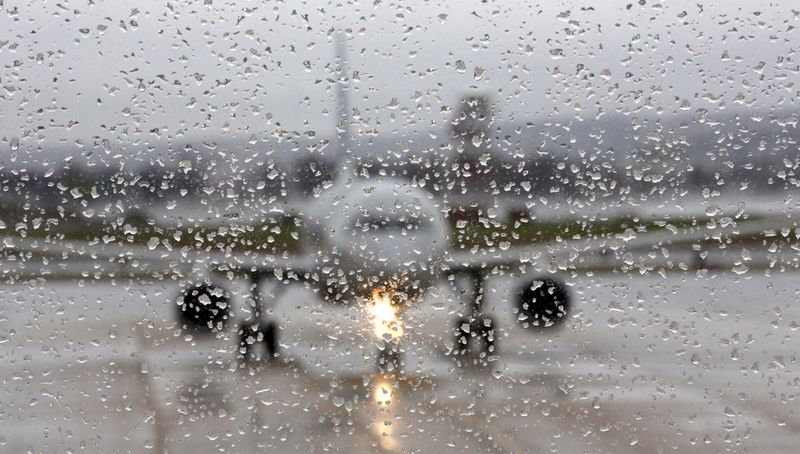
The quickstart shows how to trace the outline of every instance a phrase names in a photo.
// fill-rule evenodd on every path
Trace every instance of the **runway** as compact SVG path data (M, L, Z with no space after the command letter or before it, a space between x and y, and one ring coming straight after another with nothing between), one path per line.
M179 287L175 281L107 280L80 285L75 281L42 280L5 286L0 304L0 402L0 452L582 452L794 452L800 424L795 401L800 385L796 341L799 319L797 274L686 273L645 276L618 274L565 277L576 302L569 322L557 331L530 332L521 328L508 308L514 278L493 278L486 307L499 323L498 352L482 367L458 367L447 353L447 338L443 334L459 304L445 289L434 291L426 302L408 310L403 373L391 376L376 373L372 361L374 341L362 336L357 312L323 305L299 289L271 308L282 324L283 359L277 363L244 365L235 359L235 335L230 331L216 338L185 332L175 324L173 301ZM233 283L234 305L243 292Z

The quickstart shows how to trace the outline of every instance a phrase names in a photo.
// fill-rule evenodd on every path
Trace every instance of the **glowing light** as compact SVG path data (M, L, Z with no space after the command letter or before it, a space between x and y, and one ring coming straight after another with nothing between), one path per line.
M397 307L392 303L391 294L381 289L373 290L372 301L368 309L370 317L373 323L374 331L375 335L380 338L386 338L387 335L393 339L396 339L402 336L403 330L398 318Z
M397 427L395 403L395 399L399 397L399 390L395 388L389 377L380 376L376 377L375 388L373 391L373 399L375 407L377 411L375 415L371 430L379 442L381 449L388 451L396 451L399 447L399 441L397 435Z
M381 376L377 378L375 385L375 389L373 393L373 399L376 406L390 406L392 403L394 392L392 384L389 378Z

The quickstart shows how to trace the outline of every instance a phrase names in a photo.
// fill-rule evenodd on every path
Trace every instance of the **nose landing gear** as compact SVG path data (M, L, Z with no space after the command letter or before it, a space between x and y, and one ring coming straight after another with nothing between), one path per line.
M403 364L402 355L398 344L399 343L393 340L384 340L382 345L378 346L378 353L376 357L376 367L379 372L388 374L399 373L402 369Z

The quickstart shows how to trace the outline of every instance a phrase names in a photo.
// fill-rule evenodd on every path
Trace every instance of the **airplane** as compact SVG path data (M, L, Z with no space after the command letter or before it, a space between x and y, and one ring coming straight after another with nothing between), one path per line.
M245 361L250 360L256 343L264 342L269 358L278 356L280 325L268 316L261 292L266 280L277 284L274 298L278 298L286 285L301 285L314 291L329 305L363 305L365 318L373 319L376 333L386 344L376 356L380 368L395 369L400 361L399 341L403 329L402 316L404 309L419 302L433 286L442 280L465 280L470 284L469 297L471 303L464 316L453 320L452 331L456 347L453 354L464 356L471 352L470 344L474 341L481 343L477 354L491 355L497 347L497 321L482 311L489 275L501 268L510 269L523 263L517 258L480 258L467 263L463 257L454 259L448 250L451 232L440 207L433 195L407 181L388 178L377 181L351 180L335 185L308 210L303 221L305 252L302 257L240 264L218 258L208 265L220 276L247 276L250 286L250 318L241 323L239 330L239 356ZM532 275L517 291L515 306L518 320L531 329L555 328L569 315L570 297L566 286L554 275ZM199 281L183 290L179 313L184 324L213 331L222 329L232 316L227 292L220 285Z
M398 370L401 362L402 315L406 308L420 302L434 285L443 280L469 282L469 306L462 316L452 320L453 354L461 357L472 353L471 343L479 342L478 354L491 355L497 348L497 321L482 310L489 274L503 268L519 267L520 258L475 259L471 257L455 260L448 248L452 234L440 199L413 182L390 177L366 179L340 172L335 182L310 204L296 208L295 218L302 219L304 251L303 257L269 259L244 263L224 258L207 264L211 274L228 277L247 276L250 283L249 318L239 325L239 357L246 362L252 359L257 344L264 343L269 359L278 357L280 348L280 324L266 312L262 289L267 281L277 284L275 300L288 285L301 285L314 291L328 304L345 306L361 304L375 325L375 333L384 343L376 356L378 367L383 370ZM543 329L559 326L569 313L570 296L566 286L553 275L536 275L529 278L516 294L516 318L527 327ZM231 316L228 291L204 277L182 291L178 313L184 325L214 331L222 330ZM342 39L337 44L339 80L336 84L340 118L337 157L341 163L349 145L349 105L347 101L345 45ZM469 132L476 128L474 118L467 118Z

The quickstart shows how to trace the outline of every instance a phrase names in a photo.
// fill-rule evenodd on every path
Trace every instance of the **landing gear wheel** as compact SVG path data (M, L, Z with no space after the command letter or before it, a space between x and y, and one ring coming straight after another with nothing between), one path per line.
M278 327L276 323L267 321L258 323L245 323L240 326L239 333L239 350L240 358L245 362L250 362L257 358L255 351L257 345L263 344L266 349L264 359L273 360L279 356L278 337Z
M376 362L377 370L382 373L399 373L402 369L402 356L397 342L385 341L382 349L379 349L376 358Z
M476 358L472 359L474 363L486 364L486 359L496 351L496 343L495 330L496 325L491 317L487 316L479 316L472 318L462 318L456 319L455 328L455 344L453 350L453 354L457 357L469 357L473 355L473 350L469 347L473 339L480 343Z

